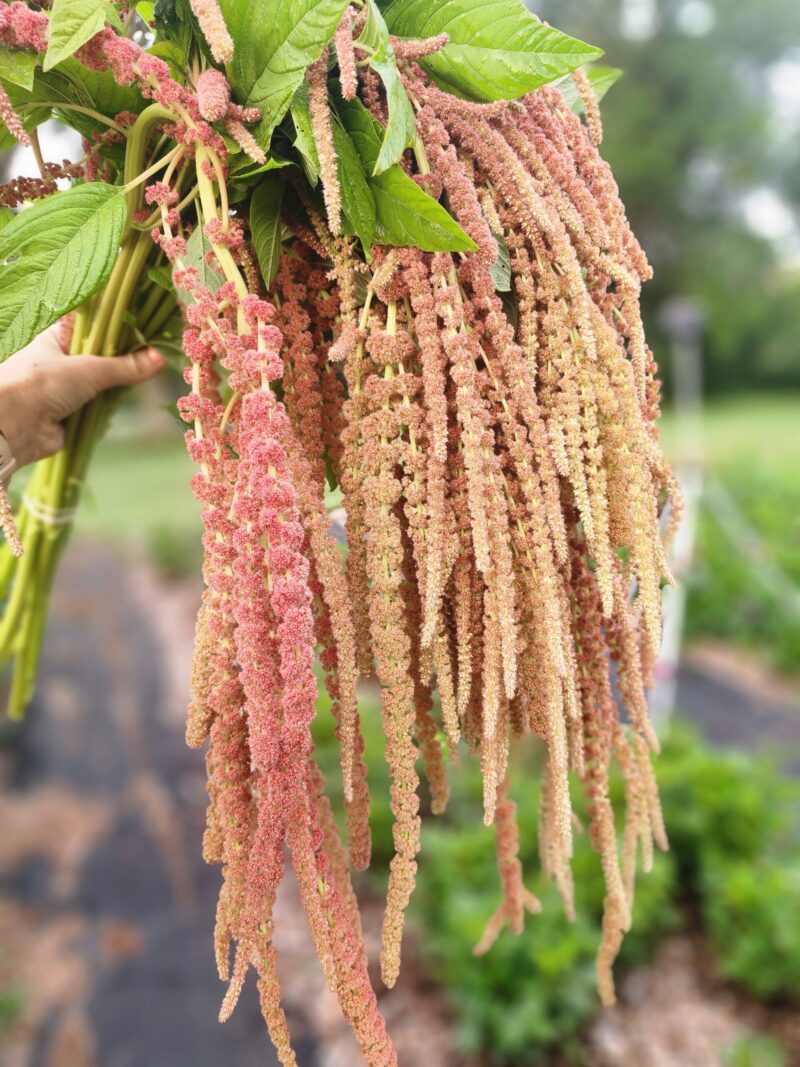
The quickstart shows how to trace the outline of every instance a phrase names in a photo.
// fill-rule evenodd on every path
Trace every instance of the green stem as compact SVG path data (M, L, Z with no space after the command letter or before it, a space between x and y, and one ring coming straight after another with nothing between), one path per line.
M171 293L165 293L165 296L149 321L142 328L143 334L148 338L157 336L161 328L167 323L177 307L177 301Z
M117 295L128 268L128 261L141 235L129 233L125 238L108 282L101 297L86 341L85 352L97 354L101 351L107 327L115 308Z
M196 174L203 214L207 220L219 218L219 214L214 189L214 184L205 172L204 163L211 162L208 152L202 144L197 144L196 149ZM247 286L231 253L227 247L212 242L212 247L226 280L233 282L236 287L238 295L243 298L248 295Z
M163 289L156 284L152 284L149 289L146 297L137 312L137 318L138 326L142 333L147 337L149 322L158 309L165 294L170 291Z
M101 354L108 356L116 354L120 334L124 324L123 318L131 303L143 269L153 248L152 240L148 234L141 234L136 237L120 284L114 293L114 299L106 331Z
M127 186L132 183L143 170L148 142L153 131L159 124L174 121L175 117L171 112L160 104L154 102L142 111L128 135L123 176L123 184ZM141 207L142 190L138 185L126 193L129 221Z

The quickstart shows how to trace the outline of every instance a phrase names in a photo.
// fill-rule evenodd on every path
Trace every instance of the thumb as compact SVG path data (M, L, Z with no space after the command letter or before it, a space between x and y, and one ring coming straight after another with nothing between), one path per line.
M82 358L91 362L90 370L93 383L97 391L118 387L133 385L146 381L156 375L165 366L165 360L155 349L147 348L122 356L111 357L89 356Z

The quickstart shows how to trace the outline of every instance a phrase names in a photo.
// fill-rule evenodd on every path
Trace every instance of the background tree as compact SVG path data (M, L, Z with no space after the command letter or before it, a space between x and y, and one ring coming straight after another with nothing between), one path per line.
M626 91L612 89L603 105L606 133L603 152L614 169L633 227L641 238L657 274L645 288L644 302L649 338L659 346L658 307L668 295L687 294L697 297L707 313L708 331L706 378L709 391L800 384L800 275L797 269L797 238L788 209L800 204L800 102L791 93L792 70L800 84L800 7L792 0L763 0L757 5L743 5L736 0L617 0L590 4L582 0L545 0L534 5L540 16L606 48L604 61L625 69Z

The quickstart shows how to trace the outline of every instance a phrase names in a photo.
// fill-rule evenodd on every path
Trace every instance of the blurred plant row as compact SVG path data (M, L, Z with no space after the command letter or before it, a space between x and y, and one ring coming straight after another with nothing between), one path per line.
M800 486L796 478L782 482L774 480L768 485L745 476L728 478L726 485L736 506L755 535L743 553L726 531L724 516L713 508L713 497L700 514L696 567L688 577L689 591L687 630L689 638L711 637L738 642L764 651L770 664L777 669L795 674L800 670L800 601L785 579L800 590ZM780 568L774 580L765 579L764 563Z
M710 639L733 642L754 650L773 668L795 675L800 669L800 481L797 476L797 428L800 417L800 396L789 391L781 395L742 396L708 403L703 416L705 494L700 510L694 564L685 579L689 596L686 616L687 640ZM681 469L682 427L670 413L664 419L665 450Z
M471 953L499 896L492 832L480 826L481 780L467 762L454 776L454 791L447 814L424 828L418 893L412 913L426 967L448 989L459 1045L464 1054L477 1053L497 1067L524 1067L546 1062L556 1045L562 1056L580 1063L583 1029L598 1012L594 967L604 891L598 860L584 835L578 835L574 862L578 914L575 924L566 922L555 888L538 875L537 837L538 775L532 774L518 796L523 861L529 886L543 902L542 914L529 917L521 938L505 932L486 956L476 961ZM675 725L657 762L672 852L656 857L653 871L637 883L633 929L624 944L617 971L650 961L659 938L682 929L704 930L713 946L721 978L737 983L755 999L770 1001L796 997L800 984L800 918L796 905L800 892L800 784L785 779L768 760L707 749L687 726ZM388 783L375 778L372 815L376 872L384 871L392 853ZM368 699L363 707L370 772L382 773L378 711ZM330 717L323 706L316 728L325 772L335 780L336 762ZM752 1051L747 1043L736 1050L736 1062L762 1064L761 1043ZM621 805L621 785L615 782L614 800Z

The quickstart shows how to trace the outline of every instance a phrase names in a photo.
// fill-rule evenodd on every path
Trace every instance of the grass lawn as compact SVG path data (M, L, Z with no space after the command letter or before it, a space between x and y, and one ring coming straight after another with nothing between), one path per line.
M189 482L195 469L188 457L180 433L176 430L174 437L165 436L153 441L118 440L111 436L102 442L94 458L76 526L79 532L124 541L145 541L162 529L170 528L178 535L189 536L200 531L199 507L193 496Z
M729 399L714 401L706 407L703 419L705 461L710 471L718 477L724 477L743 469L753 477L763 477L767 480L786 478L788 482L800 483L800 394L744 395ZM671 412L666 412L662 424L662 435L665 449L673 461L680 453L679 425Z
M687 630L690 637L712 637L736 642L756 650L775 667L794 674L800 672L800 611L790 586L800 589L800 394L743 396L710 404L704 416L704 442L707 480L721 485L757 538L745 537L749 550L744 555L730 534L731 521L708 500L700 513L695 566L688 578L690 593L687 614ZM680 455L680 427L671 415L664 421L664 444L672 457Z

